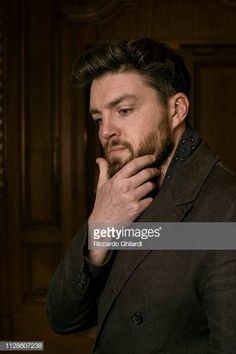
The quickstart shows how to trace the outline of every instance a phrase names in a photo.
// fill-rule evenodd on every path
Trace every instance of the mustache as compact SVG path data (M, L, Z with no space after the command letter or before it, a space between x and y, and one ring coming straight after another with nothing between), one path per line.
M131 152L132 151L132 147L130 143L126 141L122 140L118 140L119 139L115 140L112 140L106 143L103 148L105 153L106 154L107 154L109 150L113 147L118 146L120 146L124 148L128 148Z

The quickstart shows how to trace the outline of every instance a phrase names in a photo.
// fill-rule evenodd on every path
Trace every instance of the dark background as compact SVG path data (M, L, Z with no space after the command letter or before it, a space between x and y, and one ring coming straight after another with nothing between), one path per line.
M164 41L181 53L185 58L193 80L190 122L207 140L212 148L231 169L236 171L236 119L235 114L236 92L236 0L200 0L196 1L182 0L42 0L0 0L0 246L0 339L44 340L46 354L85 354L90 352L94 337L94 329L78 335L63 337L53 334L47 322L45 306L45 300L48 281L58 262L76 231L86 217L91 206L96 185L95 158L100 150L93 125L88 119L87 108L88 97L84 91L72 87L70 80L71 67L74 60L86 47L108 39L127 39L131 37L148 36Z

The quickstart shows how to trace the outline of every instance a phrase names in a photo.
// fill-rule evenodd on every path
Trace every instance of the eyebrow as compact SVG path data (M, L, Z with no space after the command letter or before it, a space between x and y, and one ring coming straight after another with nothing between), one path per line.
M126 100L131 99L137 100L137 96L136 95L126 94L124 95L123 95L115 99L107 104L106 105L105 107L108 108L112 108L119 104L120 103ZM100 113L99 110L96 109L91 107L89 110L89 111L91 115L93 114Z

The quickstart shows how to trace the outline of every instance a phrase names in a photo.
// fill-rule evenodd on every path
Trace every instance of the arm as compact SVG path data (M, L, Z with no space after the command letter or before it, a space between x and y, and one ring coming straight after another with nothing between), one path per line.
M97 304L98 296L108 274L111 262L110 257L106 263L99 267L88 263L84 257L84 250L87 244L87 222L81 228L76 236L72 241L66 254L60 263L53 276L49 284L47 303L47 309L49 322L54 331L60 334L66 334L83 330L88 328L96 324Z
M108 250L87 250L87 244L88 224L82 226L75 238L73 239L67 252L56 270L50 283L48 291L48 315L49 321L52 327L57 333L66 334L85 329L94 324L96 320L97 308L97 304L100 292L104 285L112 262L113 257L109 257ZM152 202L152 198L145 196L156 187L149 179L160 174L157 168L149 167L155 160L154 155L147 155L134 159L128 163L110 179L107 176L108 165L105 159L99 159L100 172L97 191L96 199L92 214L89 219L89 229L92 229L94 224L103 222L112 224L121 223L128 223L136 219Z

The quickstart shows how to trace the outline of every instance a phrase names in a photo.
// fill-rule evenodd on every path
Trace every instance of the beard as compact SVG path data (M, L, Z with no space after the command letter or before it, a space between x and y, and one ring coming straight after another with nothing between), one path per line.
M157 132L150 133L144 140L140 142L138 149L135 152L132 146L129 142L118 139L112 141L107 143L104 147L105 156L107 160L109 165L108 172L108 177L110 178L114 175L123 167L130 161L138 157L151 154L155 155L156 159L155 166L159 167L164 164L172 152L174 147L174 143L169 125L167 119L167 117L163 117L157 128ZM108 152L109 149L115 146L121 146L125 148L129 151L129 156L125 160L118 157L110 158Z

